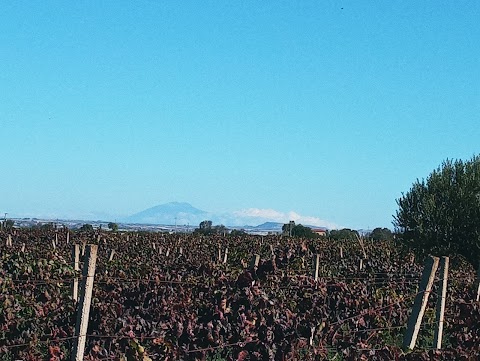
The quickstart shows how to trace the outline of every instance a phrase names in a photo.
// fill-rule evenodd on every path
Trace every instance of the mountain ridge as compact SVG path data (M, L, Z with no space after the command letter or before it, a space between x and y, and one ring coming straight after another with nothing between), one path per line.
M190 203L184 202L170 202L168 203L162 204L152 207L146 209L124 218L123 221L130 223L151 224L170 224L174 223L181 224L187 224L201 222L203 217L209 216L209 213L194 207Z
M194 226L205 220L210 220L215 224L222 224L228 227L251 229L255 229L259 231L270 230L281 231L284 222L268 220L268 217L240 216L235 212L222 214L205 211L197 208L186 202L181 202L175 201L157 205L123 218L121 221L128 223L138 224L177 225ZM322 228L327 229L327 227L321 226L312 226L304 224L306 226L312 228Z

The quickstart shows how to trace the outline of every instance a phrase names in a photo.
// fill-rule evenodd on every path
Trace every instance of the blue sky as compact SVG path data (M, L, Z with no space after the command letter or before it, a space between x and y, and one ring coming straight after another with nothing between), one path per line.
M328 224L355 228L390 227L396 208L395 200L418 178L424 178L446 158L469 158L480 150L480 3L476 1L337 1L86 1L71 3L63 1L13 1L0 4L0 153L2 157L0 211L16 216L48 215L55 217L100 214L114 218L170 201L185 201L210 212L299 215L298 221L310 217Z

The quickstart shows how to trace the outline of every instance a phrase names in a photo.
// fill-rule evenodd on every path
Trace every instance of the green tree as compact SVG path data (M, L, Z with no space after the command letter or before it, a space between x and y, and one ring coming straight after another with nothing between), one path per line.
M79 231L86 232L90 232L94 230L92 225L90 224L84 224L80 227Z
M292 230L292 236L296 237L311 238L316 238L317 236L317 234L313 232L311 228L298 224L299 225L295 225Z
M328 237L334 240L357 240L359 236L359 233L355 230L354 230L347 228L343 228L345 229L337 230L332 230L328 232Z
M199 229L202 230L210 230L212 227L212 221L210 220L203 220L199 225Z
M243 229L237 230L239 229L234 229L230 232L230 236L244 236L248 234Z
M289 223L283 225L282 227L282 231L284 235L288 235L289 236L293 235L292 233L295 226L295 222L294 221L290 221Z
M283 234L289 236L295 237L312 238L316 238L318 235L309 228L300 224L296 225L294 221L290 221L290 222L283 225L282 228Z
M455 253L462 254L473 263L476 263L480 255L480 156L474 156L469 161L458 160L454 161L446 160L424 180L417 180L409 191L397 200L398 208L393 224L402 235L402 240L419 251L438 255Z
M9 219L5 221L5 229L8 230L12 230L14 226L15 221L11 219Z
M199 227L194 230L194 233L199 234L205 234L205 235L214 233L212 229L212 221L208 220L203 220L205 221L200 222Z
M388 241L393 240L393 234L390 229L377 227L369 234L369 238L370 238L376 241L386 240Z
M52 223L47 223L43 224L39 227L43 230L50 231L55 229L54 224Z
M109 222L108 224L108 228L114 232L118 231L118 224L113 222Z
M228 233L228 229L223 225L212 226L212 221L208 220L205 220L200 223L198 228L195 229L194 233L199 234L209 235L214 234L226 234Z
M213 230L215 234L226 234L228 233L228 229L223 225L218 225L213 227Z

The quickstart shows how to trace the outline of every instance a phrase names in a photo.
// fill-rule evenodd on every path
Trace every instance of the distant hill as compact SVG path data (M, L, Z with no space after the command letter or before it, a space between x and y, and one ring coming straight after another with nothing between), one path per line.
M252 228L254 228L258 230L276 230L281 231L284 224L279 222L267 222L263 223Z
M265 217L245 216L239 215L235 212L227 213L215 213L209 212L193 207L190 203L184 202L171 202L152 207L124 218L119 221L121 222L131 224L156 225L175 225L182 226L187 225L197 227L203 220L211 220L214 225L222 224L228 227L249 229L256 232L281 232L284 223L272 221ZM323 227L316 227L304 225L311 228L325 228Z
M125 218L124 222L130 223L147 224L157 224L170 225L174 224L183 225L198 225L202 220L208 219L209 213L194 207L190 204L185 202L171 202L168 203L152 207Z

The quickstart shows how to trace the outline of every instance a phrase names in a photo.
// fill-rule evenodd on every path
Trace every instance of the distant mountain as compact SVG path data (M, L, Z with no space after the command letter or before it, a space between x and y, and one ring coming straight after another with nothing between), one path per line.
M273 222L265 222L261 224L254 227L252 227L258 230L276 230L281 231L284 224L285 223Z
M202 221L208 218L210 214L208 212L195 208L191 204L184 202L171 202L165 204L159 205L134 214L124 219L124 222L130 223L149 224L153 224L172 225L176 223L178 225L197 225Z
M238 212L216 213L204 211L194 207L190 204L185 202L171 202L155 206L119 220L120 222L132 224L161 225L176 225L181 226L188 225L196 227L204 220L211 220L214 225L218 225L222 224L229 227L249 229L260 232L281 232L284 223L276 221L279 217L271 219L268 215L251 215L244 212ZM313 228L325 228L323 227L315 227L304 225Z

